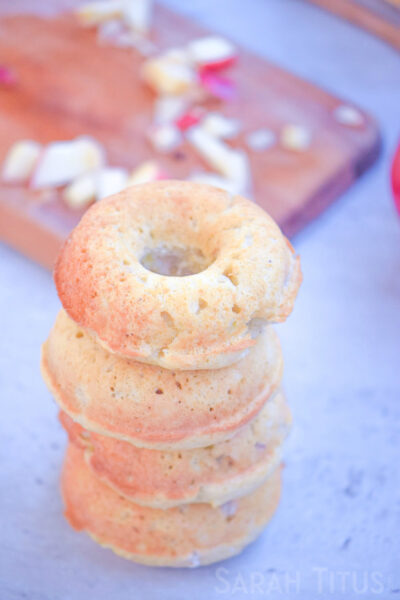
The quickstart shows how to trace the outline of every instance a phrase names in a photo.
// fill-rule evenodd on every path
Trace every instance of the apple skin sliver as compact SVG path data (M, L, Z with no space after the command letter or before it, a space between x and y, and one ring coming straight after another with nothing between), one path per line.
M199 74L199 78L202 86L212 95L221 100L228 102L235 100L237 96L237 90L235 84L231 80L216 73L208 69L202 69Z

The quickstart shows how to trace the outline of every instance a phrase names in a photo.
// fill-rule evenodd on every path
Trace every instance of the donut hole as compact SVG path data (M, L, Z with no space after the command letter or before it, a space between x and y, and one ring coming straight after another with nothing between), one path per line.
M179 277L193 275L205 270L209 266L210 262L201 249L193 247L182 247L166 244L160 244L153 248L145 248L144 252L141 258L140 262L144 268L159 275Z

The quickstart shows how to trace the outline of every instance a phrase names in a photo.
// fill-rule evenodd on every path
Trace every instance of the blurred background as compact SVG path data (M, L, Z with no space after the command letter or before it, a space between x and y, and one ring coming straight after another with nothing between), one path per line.
M148 32L142 31L127 40L125 30L86 22L74 10L81 2L18 0L0 0L0 158L4 167L0 191L0 391L2 415L0 422L0 597L5 600L28 597L32 600L92 597L98 599L239 597L350 597L357 595L390 597L400 591L400 490L399 459L400 222L391 185L391 166L400 137L400 11L395 0L372 1L238 0L171 0L157 4ZM60 307L50 269L60 243L90 203L129 181L156 178L161 174L203 180L218 177L217 183L250 195L274 215L301 256L304 280L293 315L280 329L285 360L284 384L295 422L286 450L283 499L276 516L260 539L240 556L225 563L193 571L153 570L125 562L72 531L64 520L57 482L65 444L56 408L39 374L40 348ZM220 69L201 67L201 85L171 124L157 104L163 94L159 82L143 75L143 62L215 30L232 44L234 61ZM28 174L26 159L9 159L13 143L28 139L39 143L41 152L53 143L84 135L96 140L105 176L89 193L68 189L73 180L55 159L50 170L61 177L53 182L43 163ZM212 113L225 117L208 124L207 135L218 138L227 158L222 167L216 158L199 148L190 131ZM232 163L244 170L241 179L232 175ZM400 191L400 163L392 173ZM259 573L262 587L252 585ZM231 134L215 133L225 127Z

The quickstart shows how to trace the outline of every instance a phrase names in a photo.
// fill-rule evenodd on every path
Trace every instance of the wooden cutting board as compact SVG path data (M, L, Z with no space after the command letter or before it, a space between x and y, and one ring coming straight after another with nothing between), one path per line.
M308 0L339 16L381 38L398 50L400 50L400 0Z
M25 137L44 142L71 138L84 134L92 135L105 145L110 164L130 168L154 155L144 135L152 119L153 94L140 82L138 72L143 59L133 50L99 45L96 40L96 31L79 28L71 14L51 18L24 15L3 17L0 21L0 62L14 68L20 81L15 88L0 89L0 162L12 143ZM376 124L366 113L361 127L351 127L339 124L332 111L343 102L331 94L242 49L239 62L229 73L238 86L237 100L229 103L209 102L208 107L241 119L244 131L235 144L244 148L246 133L267 126L278 133L286 123L302 124L312 132L312 143L305 152L284 150L279 144L264 152L249 152L254 184L254 197L278 222L288 235L292 235L319 214L373 162L379 151L379 136ZM83 214L66 207L56 191L34 193L26 188L1 185L0 190L0 238L51 269L60 244ZM199 26L161 7L156 7L154 40L159 48L177 46L205 33ZM192 170L206 167L188 146L184 145L181 152L157 158L171 176L185 178Z

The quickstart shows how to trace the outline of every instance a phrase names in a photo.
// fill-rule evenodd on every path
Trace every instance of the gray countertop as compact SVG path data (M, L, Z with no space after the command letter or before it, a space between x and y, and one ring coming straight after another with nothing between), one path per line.
M304 281L294 313L286 324L279 327L285 354L285 386L294 415L294 430L287 445L283 498L275 518L259 540L238 557L221 564L195 570L150 569L132 564L99 547L83 534L74 533L63 519L58 480L66 438L57 421L57 410L39 375L39 349L60 307L50 274L5 246L0 245L0 407L0 599L58 600L92 598L97 600L172 599L295 597L300 599L363 596L395 597L400 591L400 484L399 467L400 433L400 223L392 203L389 186L389 158L400 135L400 55L377 39L299 0L193 0L189 3L170 0L169 4L221 31L291 70L361 105L375 115L382 129L384 146L379 162L328 211L293 241L302 258Z

